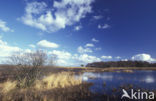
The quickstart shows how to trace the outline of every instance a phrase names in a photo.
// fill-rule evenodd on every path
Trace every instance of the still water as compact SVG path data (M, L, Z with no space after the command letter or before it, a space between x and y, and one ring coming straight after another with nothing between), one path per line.
M134 89L141 89L152 90L156 90L156 71L142 70L136 70L132 73L120 72L108 72L96 73L86 72L82 74L83 82L86 82L93 83L93 84L90 88L91 91L96 93L109 94L116 94L113 91L113 89L118 88L116 89L121 89L121 86L125 86L132 85L130 86Z

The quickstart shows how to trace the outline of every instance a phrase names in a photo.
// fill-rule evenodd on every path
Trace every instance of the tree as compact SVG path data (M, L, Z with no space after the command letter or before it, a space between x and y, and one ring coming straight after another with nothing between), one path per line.
M12 54L14 55L10 56L9 62L10 61L11 64L19 66L30 67L36 67L43 66L46 62L47 58L47 54L41 50L38 50L34 52L28 52L30 53L26 52L28 53L18 52Z
M44 65L44 63L45 65L48 58L46 57L48 57L46 53L45 52L41 50L38 50L34 52L25 53L27 52L19 52L13 53L13 55L9 57L9 62L17 67L16 70L17 71L16 75L16 79L18 82L18 87L22 88L29 87L34 84L35 80L42 75L39 74L41 73L41 69L40 67Z
M81 63L81 67L84 67L83 63L82 65Z

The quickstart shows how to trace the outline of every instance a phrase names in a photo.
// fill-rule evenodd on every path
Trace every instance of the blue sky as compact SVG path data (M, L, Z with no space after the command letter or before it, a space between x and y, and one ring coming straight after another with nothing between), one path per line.
M12 53L17 51L30 52L37 49L43 49L50 55L57 55L58 59L56 64L65 66L64 65L68 66L72 65L77 66L81 64L85 64L89 62L103 61L132 60L139 60L151 62L156 62L156 47L154 47L156 42L155 38L156 36L156 11L156 1L152 0L86 0L14 0L14 2L10 2L10 0L1 0L0 3L0 52L1 62L5 60Z

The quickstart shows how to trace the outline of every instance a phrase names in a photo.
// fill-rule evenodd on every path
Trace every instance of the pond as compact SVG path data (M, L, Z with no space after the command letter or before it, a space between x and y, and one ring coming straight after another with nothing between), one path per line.
M121 71L115 72L106 72L98 73L86 72L82 74L83 82L86 82L93 83L93 84L90 88L91 91L95 93L109 94L110 95L118 93L120 93L116 91L115 93L115 89L120 89L120 92L123 85L124 86L129 86L133 89L139 89L152 90L156 90L156 71L142 70L136 70L132 73L120 72Z

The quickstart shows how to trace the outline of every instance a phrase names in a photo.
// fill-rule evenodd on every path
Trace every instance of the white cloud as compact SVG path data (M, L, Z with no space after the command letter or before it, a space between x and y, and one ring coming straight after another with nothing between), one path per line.
M128 59L123 59L120 61L128 61Z
M64 51L63 51L54 50L50 52L47 54L55 55L57 58L62 59L70 59L72 55L71 54L71 53Z
M78 31L83 27L79 25L77 26L75 26L74 29L76 31Z
M92 38L92 41L94 42L98 42L100 41L94 38Z
M96 20L102 19L104 17L100 15L96 16L94 16L92 17Z
M57 64L55 65L64 66L79 66L80 64L84 64L88 63L93 62L101 61L101 59L95 56L90 55L86 54L72 54L69 52L62 50L64 51L54 50L50 51L46 50L43 50L50 56L56 56L56 60L53 61ZM18 47L14 46L12 46L8 45L8 43L2 40L0 40L0 63L5 63L5 62L8 58L8 57L12 55L12 53L17 52L25 52L29 53L34 51L28 48L26 49L22 49ZM49 42L47 46L47 41L41 40L39 43L38 41L39 45L44 45L44 47L51 47L51 43L50 45ZM83 52L89 52L89 50L85 49L84 48ZM33 44L28 45L31 46L33 46Z
M6 60L13 52L17 52L23 50L21 48L14 46L7 45L9 44L8 43L2 40L0 40L0 63L5 62L3 61L7 61Z
M120 56L118 56L114 58L118 59L122 59L121 58Z
M63 65L67 66L71 66L72 64L72 66L77 65L77 66L84 63L87 64L85 63L96 62L101 61L101 59L95 56L93 56L86 54L79 54L81 55L76 54L72 54L66 51L53 50L53 51L47 53L51 55L56 55L57 59L56 64L59 65L65 66Z
M18 52L22 53L21 54L26 52L27 53L34 52L30 49L23 49L19 47L15 46L13 46L9 45L6 41L0 40L0 64L4 63L8 63L7 62L10 56L11 56L15 53Z
M103 49L99 47L100 48L95 48L96 51L99 51Z
M84 48L81 46L79 46L77 50L79 53L92 53L92 50L89 48Z
M13 32L15 30L10 29L7 25L6 27L6 22L0 19L0 29L5 32Z
M49 52L48 53L48 54L53 55L55 55L57 57L56 64L62 66L79 66L79 65L84 63L87 64L85 63L96 62L101 61L101 59L95 56L93 56L86 54L79 54L81 55L75 54L71 54L70 52L64 51L54 50Z
M55 59L56 65L63 66L70 66L72 64L70 60L72 58L72 54L66 51L53 50L53 51L48 52L49 55L56 56L56 61ZM69 63L69 61L70 61L70 62Z
M94 44L90 43L88 43L84 46L87 47L94 47Z
M107 24L101 25L99 23L98 28L101 29L106 29L110 28L110 25Z
M57 59L55 63L57 64L55 65L62 66L67 66L68 65L69 67L70 63L69 65L68 62L62 59Z
M94 0L63 0L59 1L54 1L52 6L50 9L45 2L34 2L28 3L25 9L25 15L18 19L20 20L25 24L29 26L37 28L47 32L53 32L58 30L63 29L67 26L70 26L78 22L83 18L85 18L88 13L91 13L92 9L91 5Z
M112 59L112 56L101 56L102 59Z
M142 53L144 54L139 54L132 56L132 58L130 59L134 60L143 61L152 62L156 62L156 59L152 58L150 54L148 54Z
M50 55L53 55L57 57L56 61L56 65L61 66L80 66L80 64L83 64L79 61L78 57L81 57L77 54L74 54L74 55L67 51L54 50L47 53Z
M60 46L57 44L46 40L42 40L38 42L37 45L44 48L58 48Z
M29 47L33 48L37 47L35 45L31 44L30 43Z
M81 54L80 56L76 55L75 54L75 59L82 62L86 63L97 62L101 61L101 59L95 56L91 56L87 54Z
M33 51L29 49L25 49L24 52L28 53L32 53Z

